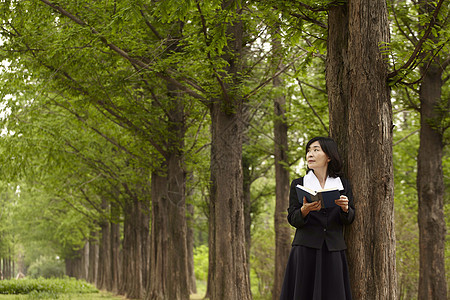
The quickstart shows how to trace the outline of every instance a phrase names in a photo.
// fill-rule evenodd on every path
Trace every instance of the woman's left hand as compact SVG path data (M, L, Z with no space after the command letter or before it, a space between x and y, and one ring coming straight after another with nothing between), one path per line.
M348 204L349 200L348 200L347 196L343 195L341 195L339 199L335 200L335 202L338 206L342 207L341 208L344 212L348 212Z

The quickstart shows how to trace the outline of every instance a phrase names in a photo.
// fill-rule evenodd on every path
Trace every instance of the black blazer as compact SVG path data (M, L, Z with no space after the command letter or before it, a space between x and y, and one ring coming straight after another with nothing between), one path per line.
M295 188L297 184L303 185L303 178L294 179L291 184L290 190L288 214L288 221L292 226L296 228L295 236L291 246L300 245L320 249L325 241L327 246L330 251L337 251L346 249L343 232L343 226L353 223L355 212L353 197L349 181L341 177L344 190L340 193L347 196L349 200L349 211L346 213L338 206L318 211L311 211L304 219L301 212L301 208L303 204L303 199L299 200Z

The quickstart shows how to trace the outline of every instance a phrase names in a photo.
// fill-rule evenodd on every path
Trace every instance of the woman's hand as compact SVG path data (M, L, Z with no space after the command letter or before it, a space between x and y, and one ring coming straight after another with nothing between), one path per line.
M311 203L307 202L306 197L304 197L303 201L303 205L301 208L302 216L305 217L309 214L310 211L317 211L321 209L321 202L319 201L313 202Z
M335 202L338 206L342 207L341 208L344 212L348 212L348 204L349 200L348 200L347 196L343 195L341 195L339 199L335 200Z

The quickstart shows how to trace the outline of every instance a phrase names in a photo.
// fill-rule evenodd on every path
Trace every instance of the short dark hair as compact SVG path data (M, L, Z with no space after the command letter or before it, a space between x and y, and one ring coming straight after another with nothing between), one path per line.
M328 176L333 177L337 177L342 176L342 168L343 164L339 154L338 148L336 142L332 138L326 137L314 137L307 143L306 148L306 155L312 143L318 141L321 147L324 152L330 159L327 170Z

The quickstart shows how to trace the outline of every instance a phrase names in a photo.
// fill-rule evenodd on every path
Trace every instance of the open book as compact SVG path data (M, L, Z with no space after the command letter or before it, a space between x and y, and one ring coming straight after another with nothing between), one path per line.
M338 205L334 201L340 198L340 192L338 188L326 189L315 191L298 184L296 187L296 191L300 202L303 203L303 198L306 197L306 200L309 202L321 201L321 208L327 208L332 207Z

